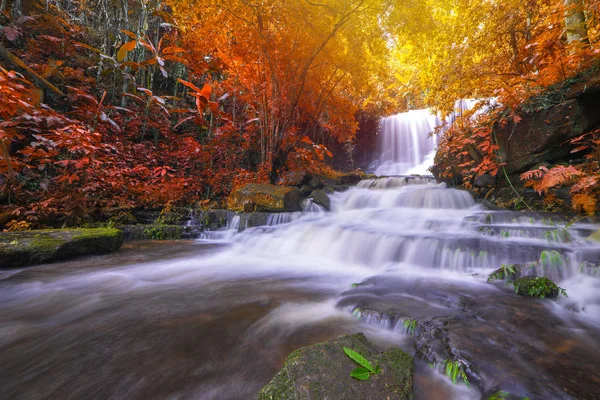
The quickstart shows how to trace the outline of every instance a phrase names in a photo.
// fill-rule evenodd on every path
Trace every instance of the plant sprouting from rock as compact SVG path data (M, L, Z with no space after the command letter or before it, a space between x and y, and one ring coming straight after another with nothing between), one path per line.
M446 375L451 379L453 384L456 384L459 377L468 387L470 384L468 378L460 362L449 360L451 359L446 359L443 364L445 371Z

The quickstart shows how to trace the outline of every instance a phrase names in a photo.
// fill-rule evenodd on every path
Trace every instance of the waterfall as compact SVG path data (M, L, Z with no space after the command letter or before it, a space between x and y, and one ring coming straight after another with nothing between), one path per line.
M433 165L436 148L439 135L456 121L465 111L472 110L482 100L472 99L463 99L456 101L454 111L442 119L429 109L413 110L384 118L380 122L378 141L379 158L376 162L375 174L382 176L407 175L430 175L429 168ZM486 104L475 113L476 116L496 105L497 101L493 98L485 100ZM436 128L440 128L440 132L435 132Z
M436 138L433 134L436 127L442 125L442 119L427 109L422 110L414 110L381 119L378 143L380 157L379 164L375 171L376 175L395 175L416 174L425 175L429 174L428 169L433 163L433 158L435 154Z

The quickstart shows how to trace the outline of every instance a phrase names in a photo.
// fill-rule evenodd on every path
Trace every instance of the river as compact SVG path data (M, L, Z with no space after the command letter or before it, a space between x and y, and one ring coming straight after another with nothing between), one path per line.
M293 349L359 331L383 347L398 346L416 357L414 399L481 399L501 389L531 399L600 399L600 245L585 238L599 226L582 221L565 229L566 220L558 215L486 210L466 192L446 187L421 176L370 179L347 191L330 195L332 212L314 211L274 220L278 225L216 232L198 240L171 242L129 242L116 253L21 269L0 271L0 397L4 399L251 399L273 377ZM544 300L519 297L503 282L487 283L487 274L504 264L526 264L539 261L525 272L550 275L569 295ZM470 375L471 385L452 384L438 364L446 357L461 360ZM416 332L407 330L404 321L416 319ZM557 254L550 261L541 254Z

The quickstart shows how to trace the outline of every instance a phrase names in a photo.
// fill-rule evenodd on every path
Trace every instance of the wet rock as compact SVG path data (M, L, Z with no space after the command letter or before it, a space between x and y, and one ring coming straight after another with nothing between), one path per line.
M512 265L504 265L500 268L492 272L488 277L488 282L498 280L513 281L521 277L522 271L522 267L519 265L510 264Z
M123 226L124 240L168 240L191 239L196 238L200 235L201 231L198 227L178 225L152 224L148 224L144 225L141 224L137 225Z
M364 173L351 172L343 175L340 178L341 183L344 185L355 185L362 180L365 175Z
M533 276L525 276L514 281L515 294L516 293L521 296L541 298L556 298L559 294L559 289L557 285L549 279L545 277Z
M335 193L336 192L344 192L350 189L350 186L348 185L337 185L332 187Z
M252 212L256 211L269 212L293 212L302 210L301 199L296 188L266 184L249 184L234 190L228 198L227 202L229 210L244 212Z
M300 187L300 194L304 197L308 197L313 190L314 189L310 186L305 184Z
M298 349L288 356L282 369L259 393L258 400L312 399L412 399L412 380L414 369L413 358L396 347L383 352L370 343L362 333L342 337L323 343ZM368 380L360 381L350 377L350 372L359 366L343 352L343 347L348 347L365 357L374 366L379 365L382 373L371 375Z
M202 225L204 228L211 229L219 229L227 226L228 215L230 212L226 210L220 210L208 210L199 212L195 217L198 223Z
M254 212L256 213L247 213L241 215L240 226L242 229L268 225L267 224L268 219L269 213Z
M123 242L123 232L117 229L109 228L98 228L94 229L59 229L37 230L18 232L0 232L0 266L6 268L12 268L63 260L91 254L102 254L115 251L120 248Z
M325 210L329 211L331 206L331 204L330 200L328 196L325 192L324 190L315 190L310 194L309 198L312 198L315 204L317 204L325 208Z

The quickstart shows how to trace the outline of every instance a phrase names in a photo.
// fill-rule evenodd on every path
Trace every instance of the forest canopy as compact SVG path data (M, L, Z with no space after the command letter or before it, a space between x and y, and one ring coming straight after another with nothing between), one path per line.
M82 220L90 211L110 207L146 207L194 203L218 205L233 188L246 182L279 181L286 171L306 170L335 175L328 163L334 149L351 148L360 117L373 119L409 109L429 107L446 114L453 110L456 100L466 98L494 98L514 112L509 118L518 118L519 108L550 87L596 67L600 54L600 2L587 0L496 1L492 0L254 0L2 0L0 7L0 118L0 177L2 209L34 225L54 216L69 224ZM456 150L467 141L478 144L488 157L472 167L473 174L499 171L491 139L474 140L472 130L465 130Z

